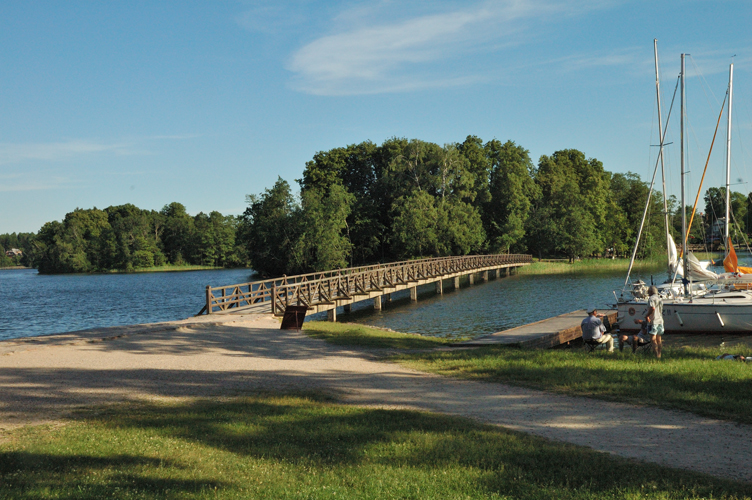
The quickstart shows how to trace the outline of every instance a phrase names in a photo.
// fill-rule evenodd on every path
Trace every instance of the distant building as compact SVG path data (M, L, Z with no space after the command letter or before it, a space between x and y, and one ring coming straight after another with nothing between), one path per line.
M21 250L16 248L10 248L12 249L5 251L6 256L11 257L22 256L23 254Z

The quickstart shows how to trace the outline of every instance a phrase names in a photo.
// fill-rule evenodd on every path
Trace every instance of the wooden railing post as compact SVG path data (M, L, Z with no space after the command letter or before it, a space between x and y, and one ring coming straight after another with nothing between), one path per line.
M208 314L212 314L211 292L211 286L207 284L206 289L206 313Z
M272 303L271 305L272 315L276 316L276 307L277 309L276 300L277 295L276 292L276 283L272 283L272 288L271 299Z

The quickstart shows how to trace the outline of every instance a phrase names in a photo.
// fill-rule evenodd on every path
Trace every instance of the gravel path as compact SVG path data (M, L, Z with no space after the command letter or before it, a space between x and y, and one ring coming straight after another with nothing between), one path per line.
M256 390L314 389L328 391L348 403L389 408L412 408L468 417L498 425L627 457L752 482L752 427L679 412L566 396L496 384L455 380L419 372L379 360L368 352L333 346L291 331L281 331L276 321L269 317L227 316L160 324L102 329L48 337L0 342L0 430L31 424L63 420L71 410L95 404L135 400L244 394Z

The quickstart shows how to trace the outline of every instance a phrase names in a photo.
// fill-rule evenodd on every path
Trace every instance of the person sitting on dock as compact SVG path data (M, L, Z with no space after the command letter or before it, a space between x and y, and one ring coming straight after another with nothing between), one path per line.
M601 344L605 343L608 347L608 352L614 352L614 347L613 338L610 334L606 334L606 328L601 319L605 315L599 315L597 312L597 308L593 306L587 309L588 315L581 324L583 342L594 341Z

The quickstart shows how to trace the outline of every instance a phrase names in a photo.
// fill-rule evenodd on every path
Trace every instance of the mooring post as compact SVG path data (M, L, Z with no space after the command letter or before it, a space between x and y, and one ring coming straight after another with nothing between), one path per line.
M453 283L455 290L458 290L460 287L460 278L459 276L455 276L453 279Z
M211 293L211 286L207 284L206 289L206 313L208 314L212 314Z
M441 279L436 282L436 293L440 295L443 295L443 279L442 281Z
M411 301L416 302L417 300L417 287L413 287L411 288L410 289L410 297Z
M336 307L327 311L327 317L328 321L332 322L336 322L337 315L336 308Z
M377 296L373 298L373 302L374 310L378 311L382 310L382 296Z

